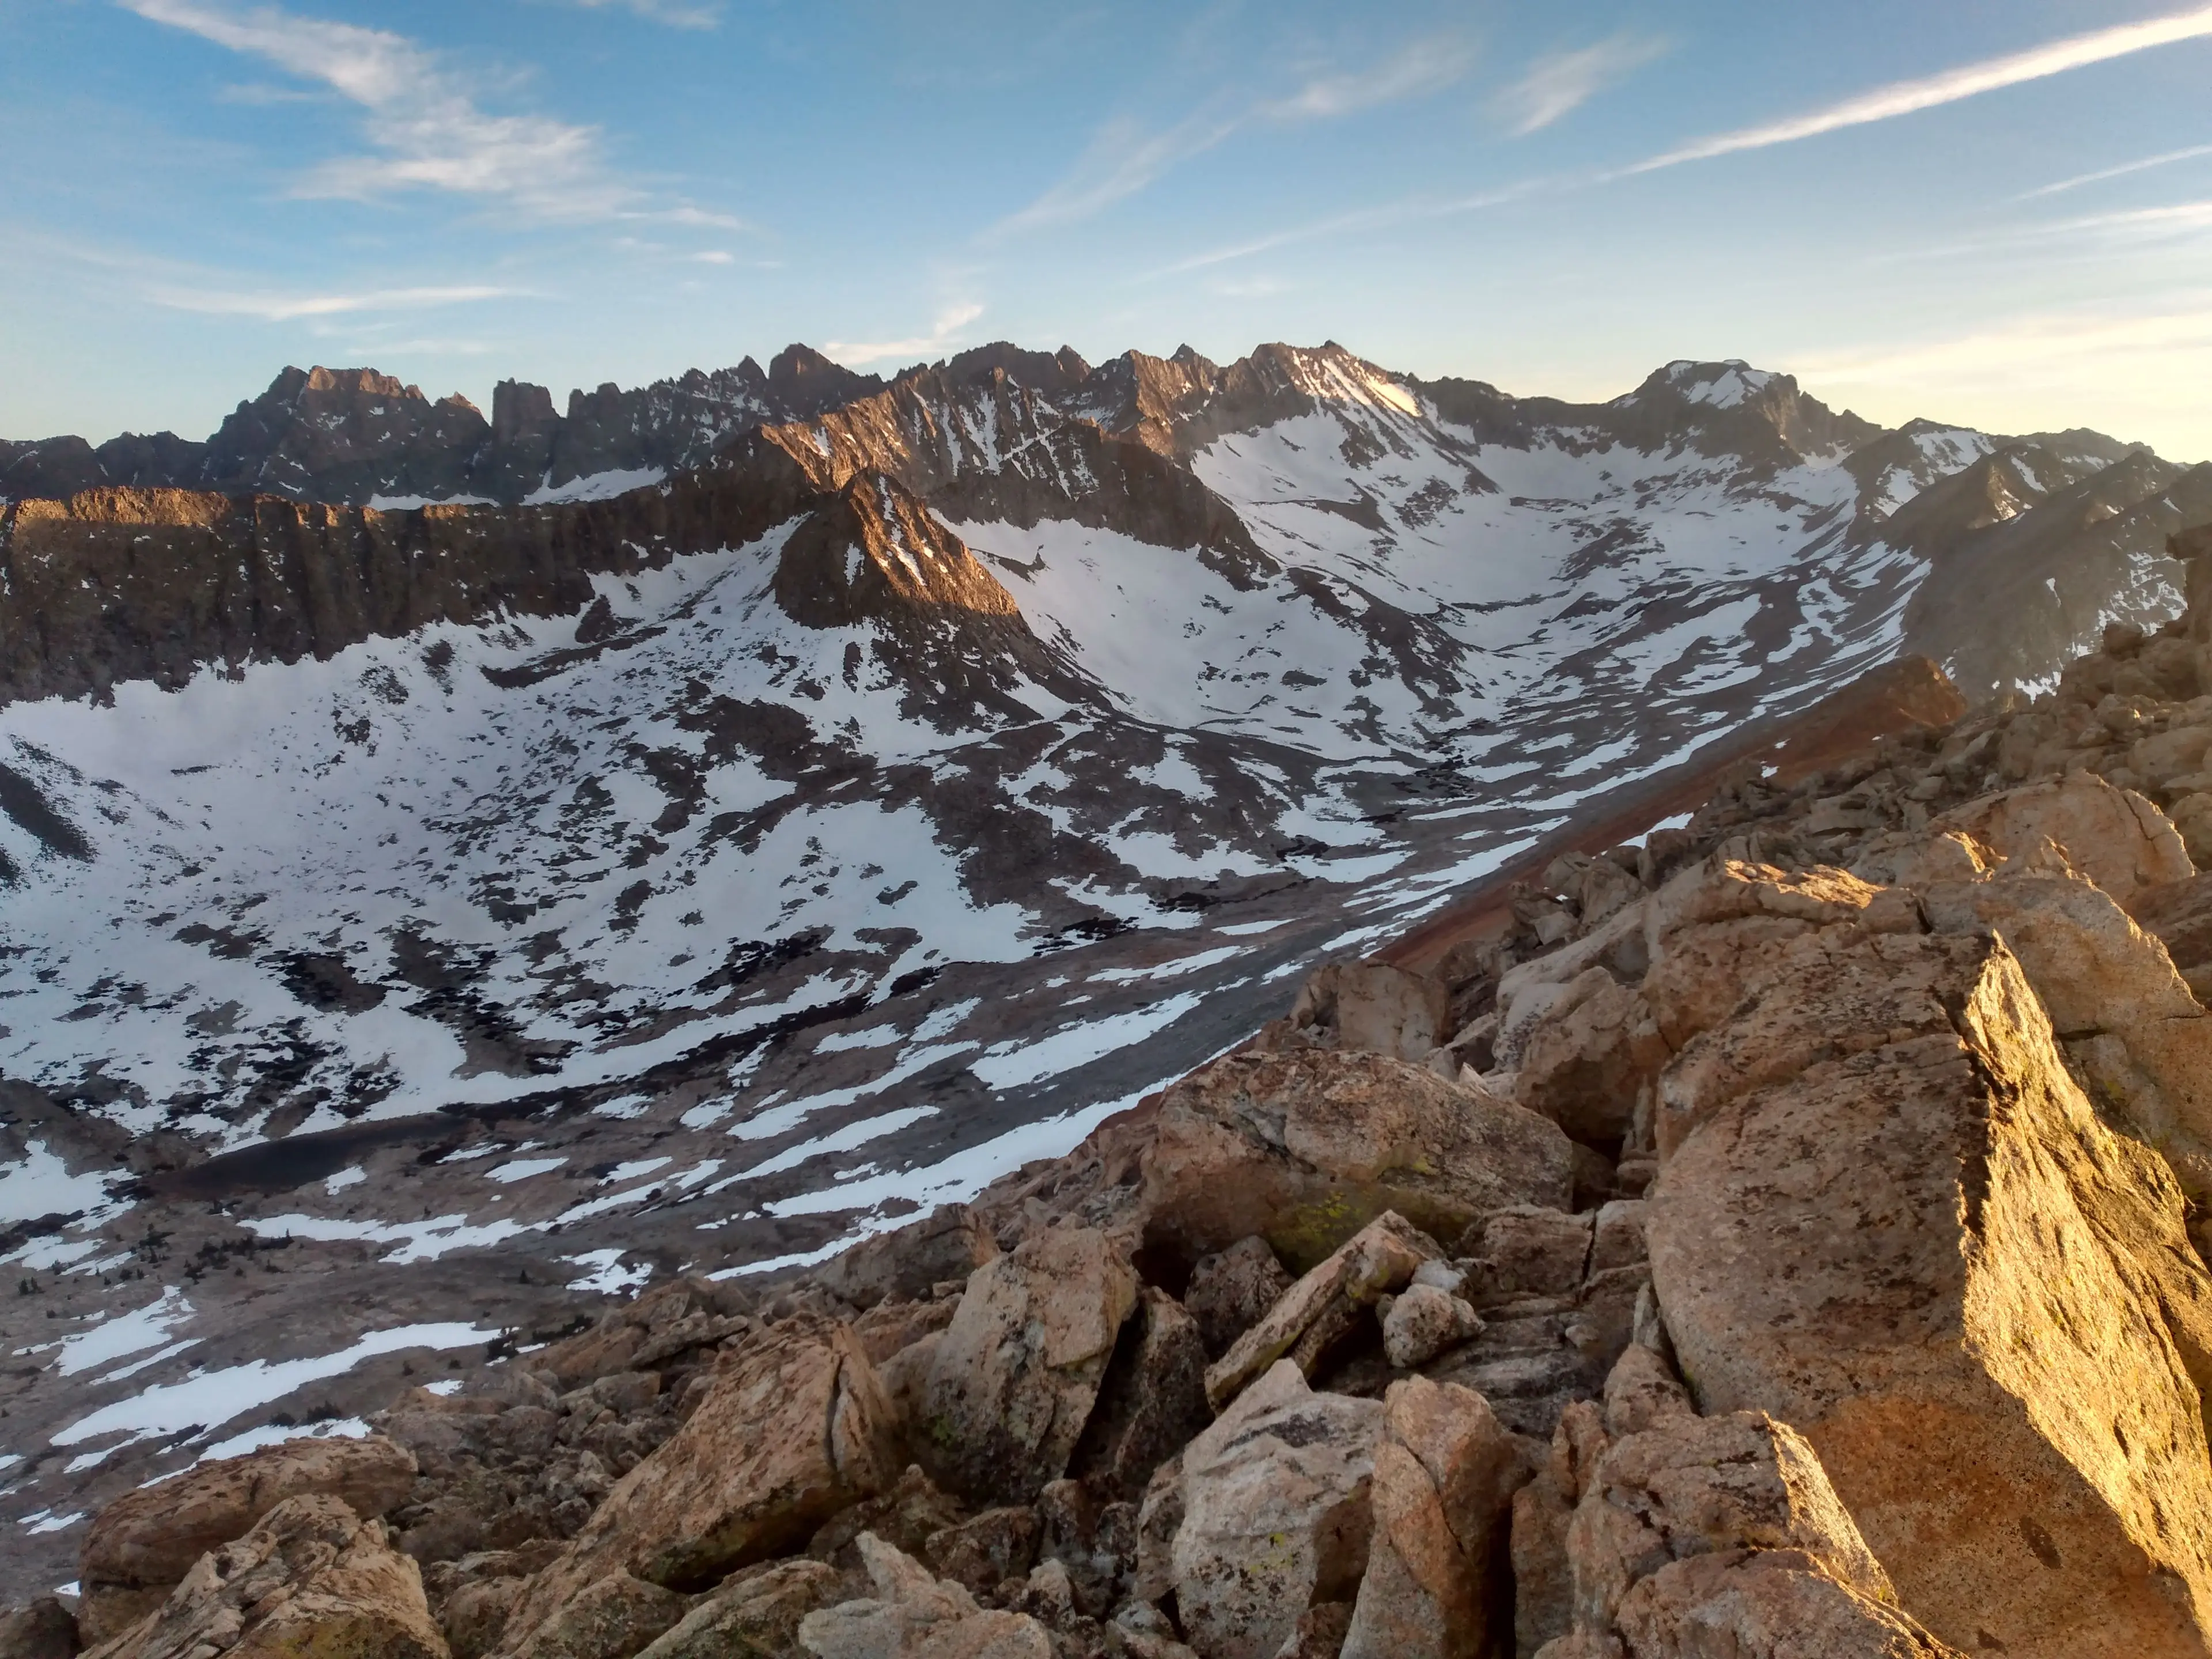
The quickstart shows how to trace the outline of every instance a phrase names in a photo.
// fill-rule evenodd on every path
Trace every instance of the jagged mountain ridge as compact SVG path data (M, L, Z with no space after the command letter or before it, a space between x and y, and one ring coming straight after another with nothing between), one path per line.
M880 386L878 377L854 374L797 344L774 357L765 372L749 356L732 369L696 371L626 392L612 384L570 392L566 416L556 413L547 387L508 380L495 386L490 420L459 393L432 401L417 388L373 369L285 368L259 397L241 403L206 441L126 434L95 447L76 436L0 444L0 495L64 497L100 486L201 489L337 503L466 499L520 502L534 495L553 498L587 475L664 473L703 464L729 439L769 421L805 418Z
M1839 453L1859 483L1850 540L1911 552L1972 592L2008 563L2003 547L1975 543L1977 532L2100 471L2126 506L2157 495L2166 477L2112 472L2140 448L2084 430L2006 439L1917 422L1893 434L1803 395L1792 379L1737 364L1674 363L1604 405L1511 396L1480 382L1389 375L1331 345L1310 353L1271 345L1224 368L1185 348L1165 360L1129 351L1094 368L1067 348L1048 355L998 343L905 371L890 382L847 371L802 345L787 349L763 372L753 361L629 391L574 392L562 417L543 386L502 381L489 422L458 395L436 401L374 370L288 369L203 445L170 435L0 444L0 496L59 500L101 485L261 494L339 505L552 501L605 496L713 465L734 445L816 422L838 434L830 469L882 468L939 504L940 516L1026 522L1049 516L1135 527L1149 539L1249 559L1255 550L1232 507L1190 487L1189 463L1227 433L1265 428L1317 409L1375 404L1376 386L1393 386L1419 406L1442 459L1472 444L1586 453L1601 444L1723 459L1746 479ZM2159 544L2174 514L2124 526L2051 617L2033 617L2021 642L1991 641L1938 601L1946 582L1916 611L1912 641L1975 684L2042 678L2107 620L2156 607ZM2001 452L2027 470L2028 487L1980 511L1955 498L1974 481L1951 475ZM1132 467L1125 448L1108 475L1094 471L1102 437L1129 440L1168 465ZM1347 457L1392 447L1370 422L1346 435ZM1911 501L1920 487L1948 477L1944 492ZM1059 459L1040 470L1038 446Z

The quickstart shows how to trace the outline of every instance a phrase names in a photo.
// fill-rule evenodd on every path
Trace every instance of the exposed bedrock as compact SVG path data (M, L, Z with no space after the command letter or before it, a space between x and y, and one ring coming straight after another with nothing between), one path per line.
M1907 1607L1956 1646L2055 1654L2201 1651L2212 1574L2212 1497L2201 1403L2212 1285L2188 1239L2180 1188L2156 1152L2102 1123L2068 1070L2043 1004L2001 935L1867 932L1864 921L1837 921L1733 951L1711 949L1717 921L1684 931L1729 1019L1686 1046L1668 1080L1698 1121L1661 1170L1647 1226L1655 1283L1685 1376L1702 1411L1766 1411L1805 1434ZM1711 885L1755 884L1758 872L1723 871Z

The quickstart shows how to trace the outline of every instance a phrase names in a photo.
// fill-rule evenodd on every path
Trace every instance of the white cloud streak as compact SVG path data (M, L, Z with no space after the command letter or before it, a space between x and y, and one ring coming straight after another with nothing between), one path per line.
M239 291L177 289L155 289L149 297L167 308L204 314L252 317L269 321L285 321L352 313L405 311L515 296L520 290L481 285L396 289L362 293L292 295Z
M574 0L575 3L587 9L602 9L611 6L629 11L640 17L675 27L689 29L712 29L720 24L720 6L687 4L665 0Z
M493 349L489 343L471 340L418 338L401 341L356 343L345 347L339 356L360 362L374 361L389 362L407 357L440 357L450 356L481 356Z
M626 219L640 219L690 227L733 229L750 229L746 222L734 216L703 210L689 204L672 208L646 211L629 211L618 216Z
M1474 51L1467 42L1449 36L1416 40L1392 57L1361 73L1316 77L1286 98L1259 104L1255 113L1267 119L1291 122L1335 118L1379 105L1425 96L1449 87L1464 76L1474 62Z
M1600 92L1667 52L1666 42L1623 33L1585 48L1547 55L1535 60L1520 79L1497 96L1496 106L1515 136L1528 136L1561 119Z
M2088 231L2119 238L2136 238L2192 231L2212 227L2212 198L2095 215L2034 228L2039 235L2069 235Z
M220 88L215 95L219 102L246 106L261 106L313 103L326 94L291 88L282 88L263 83L234 83Z
M2089 185L2104 182L2174 163L2212 155L2212 145L2201 145L2164 153L2114 167L2071 177L2023 193L2014 199L2023 201L2041 198Z
M1698 139L1624 169L1623 175L1643 173L1688 162L1787 143L1847 128L1874 124L2165 46L2212 35L2212 5L2181 13L2092 32L1918 79L1894 82L1801 116Z
M294 195L307 198L371 199L408 190L443 191L498 204L528 219L550 222L663 217L733 226L734 222L691 208L655 210L641 191L615 175L603 159L599 130L535 115L497 115L481 108L469 83L427 48L389 31L294 15L270 5L241 11L191 0L118 0L147 20L186 32L234 52L262 58L300 79L319 83L366 112L366 135L375 153L337 158L311 169L294 184Z
M988 237L1080 221L1143 190L1170 169L1212 149L1244 127L1258 124L1294 125L1338 118L1370 107L1435 94L1464 76L1474 59L1472 47L1453 37L1438 37L1416 41L1365 71L1314 77L1283 98L1261 101L1226 112L1218 104L1158 131L1123 116L1102 125L1069 172L1024 207L993 226Z
M1557 179L1534 179L1494 191L1450 198L1408 198L1316 220L1200 253L1144 274L1146 280L1176 276L1238 260L1297 243L1386 228L1396 224L1443 219L1498 206L1559 185Z
M1085 219L1144 189L1167 171L1223 142L1242 124L1236 118L1192 116L1164 131L1147 133L1138 122L1119 117L1103 126L1069 172L1024 207L1000 222L994 232L1006 234Z
M946 346L958 343L961 331L983 313L985 308L979 304L967 303L949 307L939 313L928 335L888 342L872 343L829 342L823 348L825 354L849 366L890 359L914 360L927 358L943 350Z

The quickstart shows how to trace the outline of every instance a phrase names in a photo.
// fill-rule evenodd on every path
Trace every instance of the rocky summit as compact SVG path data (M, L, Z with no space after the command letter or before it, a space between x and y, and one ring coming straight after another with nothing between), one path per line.
M1334 347L1106 362L996 347L877 381L811 355L570 402L504 386L491 420L367 370L290 372L206 445L118 439L69 476L58 441L11 450L0 538L0 1218L9 1263L0 1654L1085 1656L2191 1654L2212 1645L2212 1485L2200 1390L2212 1382L2212 477L2095 435L1881 430L1744 364L1672 364L1612 404L1571 405L1391 374Z

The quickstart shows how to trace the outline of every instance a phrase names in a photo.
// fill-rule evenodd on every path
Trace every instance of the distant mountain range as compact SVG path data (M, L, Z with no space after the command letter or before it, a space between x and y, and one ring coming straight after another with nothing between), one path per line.
M1906 646L1935 655L1970 686L2034 681L2094 636L2103 621L2166 604L2162 535L2203 499L2206 476L2090 430L2000 437L1921 421L1891 433L1802 395L1792 380L1736 364L1669 364L1627 396L1596 406L1510 397L1483 383L1387 374L1331 345L1314 353L1268 346L1224 369L1186 349L1164 361L1131 351L1093 369L1068 348L1048 355L999 343L884 380L845 369L804 344L787 347L763 370L754 360L636 388L570 392L563 416L545 387L509 380L495 388L490 421L458 394L436 400L374 369L287 369L204 441L126 434L96 446L74 436L0 443L0 498L62 499L106 486L183 489L398 509L435 502L540 504L605 498L703 467L748 435L836 416L848 427L899 413L920 416L920 427L869 444L864 464L922 484L954 483L910 477L932 449L932 416L978 407L976 397L1001 379L1026 419L1094 423L1102 436L1133 441L1182 467L1227 433L1261 428L1323 406L1360 383L1402 387L1441 455L1456 446L1586 453L1593 443L1725 462L1738 483L1815 462L1837 464L1856 487L1841 538L1856 550L1876 544L1913 556L1920 574L1904 621ZM1049 518L1073 512L1086 492L1061 480L1034 509Z
M763 372L750 356L734 368L687 375L629 392L611 386L570 393L566 417L556 414L546 387L509 380L496 386L490 421L458 393L431 402L416 388L372 369L286 368L260 397L241 404L207 441L126 434L96 446L74 436L0 445L0 495L60 498L103 485L271 494L298 500L367 504L392 500L471 498L513 502L557 494L582 478L702 465L730 437L765 422L803 419L883 388L879 378L847 371L805 346L790 347Z

